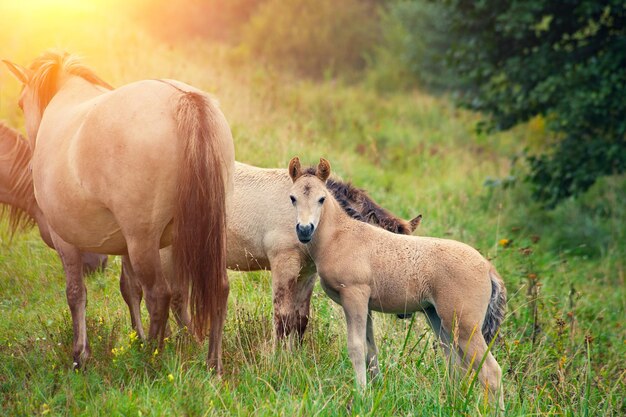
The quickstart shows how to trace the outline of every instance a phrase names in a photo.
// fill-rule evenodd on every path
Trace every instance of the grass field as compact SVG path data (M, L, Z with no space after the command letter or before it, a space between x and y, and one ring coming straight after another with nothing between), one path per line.
M235 48L197 40L171 45L155 39L136 23L112 10L123 2L74 2L71 7L51 7L48 0L0 4L0 57L24 64L49 47L59 47L83 55L86 63L113 86L145 78L176 78L215 94L232 127L238 160L264 167L285 167L293 154L312 164L322 155L331 161L335 173L369 191L378 202L404 218L425 215L418 234L458 239L475 247L494 262L508 287L508 313L494 354L504 370L506 415L603 416L626 415L626 341L624 260L626 256L626 178L603 179L577 201L569 201L550 212L532 203L520 164L514 167L515 180L508 180L512 157L543 140L541 119L502 134L476 134L473 127L481 117L455 108L449 100L414 91L383 94L359 83L338 80L308 81L262 67ZM448 378L446 362L420 315L413 322L376 314L375 321L383 377L361 394L355 390L352 367L347 356L343 312L316 286L311 321L302 348L272 348L271 273L231 273L231 292L224 344L225 375L221 381L205 370L206 348L175 332L160 352L136 339L118 287L120 260L111 258L106 271L87 278L88 295L87 322L93 355L84 372L71 371L71 318L65 301L64 276L57 254L45 246L34 229L10 238L6 221L0 227L0 415L116 415L133 416L200 415L457 416L502 415L485 403L480 387L470 377L454 383ZM21 129L23 120L16 102L20 87L4 68L0 70L0 118Z

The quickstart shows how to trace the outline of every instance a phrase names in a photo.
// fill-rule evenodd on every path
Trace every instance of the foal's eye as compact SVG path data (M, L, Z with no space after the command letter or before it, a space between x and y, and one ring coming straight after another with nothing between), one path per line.
M321 197L318 201L320 205L323 204L326 198L327 197Z
M292 205L295 205L296 201L296 198L292 195L290 195L290 200L291 198Z

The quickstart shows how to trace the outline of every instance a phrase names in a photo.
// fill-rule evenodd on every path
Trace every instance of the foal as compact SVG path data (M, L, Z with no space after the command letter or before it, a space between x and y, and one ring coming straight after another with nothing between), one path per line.
M388 313L399 313L421 311L426 314L430 325L440 338L448 354L458 355L463 367L471 367L478 372L478 379L498 401L503 409L503 397L501 389L501 368L487 347L496 333L504 316L506 293L504 284L493 266L473 248L457 241L427 237L397 235L352 219L345 213L324 185L330 174L330 163L322 158L314 174L303 171L297 156L289 163L289 173L293 182L290 197L297 212L296 233L300 242L307 244L308 250L315 263L324 290L328 296L343 307L347 323L349 357L355 369L357 382L364 387L366 383L366 367L374 377L378 372L377 352L373 332L371 310Z

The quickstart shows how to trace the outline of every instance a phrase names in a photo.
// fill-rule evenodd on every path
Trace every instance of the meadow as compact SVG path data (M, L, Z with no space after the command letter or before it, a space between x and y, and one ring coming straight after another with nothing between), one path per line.
M420 90L382 91L363 81L329 77L316 81L261 65L244 50L199 38L168 42L157 38L122 10L124 2L33 1L1 3L0 58L26 64L45 49L56 47L78 54L104 79L116 87L138 79L169 78L181 80L216 95L233 131L237 160L262 167L285 167L294 154L312 165L322 156L330 160L335 174L367 190L382 205L407 220L422 212L424 218L416 234L456 239L472 245L494 262L508 289L508 313L493 351L504 372L506 416L626 416L626 297L624 271L626 255L626 177L604 178L578 199L566 201L554 210L545 210L531 199L528 185L522 180L525 167L516 158L524 149L538 146L546 135L541 118L504 133L477 133L475 127L482 116L458 109L448 97L435 97ZM64 274L56 253L46 247L34 228L11 237L7 221L0 224L0 415L103 415L148 416L183 415L458 416L503 415L484 400L482 390L470 374L459 381L449 379L446 361L421 315L406 321L377 313L374 320L383 377L360 394L354 384L352 367L347 355L344 314L316 285L310 323L302 346L276 345L272 335L271 273L230 272L231 291L224 340L224 375L221 380L205 370L206 344L199 345L176 329L161 351L135 337L119 288L120 260L110 256L107 269L86 278L88 292L87 325L93 355L83 372L71 370L72 321L65 301ZM0 119L23 131L23 117L16 104L20 85L4 68L0 69Z

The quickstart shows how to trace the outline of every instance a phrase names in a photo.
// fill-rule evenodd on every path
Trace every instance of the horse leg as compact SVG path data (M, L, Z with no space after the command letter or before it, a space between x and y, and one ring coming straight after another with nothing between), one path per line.
M459 344L458 348L463 358L464 364L467 368L471 367L478 372L478 378L482 385L487 389L490 399L497 399L500 409L504 411L504 403L501 383L502 373L500 366L490 351L479 329L473 331L474 325L472 328L460 329ZM481 367L481 360L483 362Z
M83 278L83 266L81 252L74 246L64 241L55 233L51 229L50 233L55 248L59 254L63 265L66 277L66 295L72 318L73 328L73 365L75 369L83 367L85 362L90 355L90 350L87 337L86 324L86 310L87 296L85 284Z
M167 325L171 296L171 291L168 284L165 280L162 273L161 264L157 243L159 239L151 239L147 236L142 236L127 240L128 249L128 253L132 270L139 281L145 293L146 303L150 317L150 323L148 337L158 342L161 347L164 338ZM154 245L146 244L146 242L154 243Z
M444 352L447 359L448 368L451 373L454 371L454 366L460 365L461 361L456 349L453 348L451 338L449 332L443 327L441 319L437 313L435 307L431 306L424 311L426 315L428 323L439 339L439 343Z
M166 280L169 284L172 292L171 307L175 320L181 329L185 328L189 330L191 329L191 318L188 306L189 302L188 292L182 286L179 280L175 279L174 265L172 256L172 246L160 250L160 255L163 274Z
M222 345L223 331L226 317L227 307L227 302L229 291L229 284L227 272L224 269L222 278L223 280L222 286L223 294L216 294L216 300L222 300L222 305L218 307L217 314L210 316L209 345L208 357L207 361L209 369L214 369L217 375L221 376L223 371L222 360Z
M125 301L129 309L131 320L132 328L136 331L138 336L143 340L145 339L145 335L141 319L141 310L140 306L143 295L141 284L135 276L130 263L130 259L126 256L122 256L122 269L120 277L120 290Z
M377 356L378 352L376 347L374 335L372 313L370 309L368 312L367 319L366 334L367 350L366 361L367 369L370 375L370 379L374 379L379 373L379 368Z
M343 289L340 294L340 299L346 319L347 325L348 353L356 374L356 382L361 388L365 388L366 384L366 332L368 317L368 307L370 292L369 287L362 286L358 287L351 287Z
M309 321L310 303L314 287L317 274L315 270L310 272L302 271L300 275L300 279L296 283L295 295L296 303L295 307L296 313L295 323L293 323L297 337L298 343L301 345Z
M93 273L97 271L103 271L106 267L108 259L107 255L98 254L87 252L81 253L83 265L83 274L89 274Z
M274 308L274 320L275 342L279 342L289 335L296 328L295 324L297 319L296 302L296 290L301 271L302 265L299 253L295 251L284 251L275 256L270 258L270 263L272 274L273 304Z

